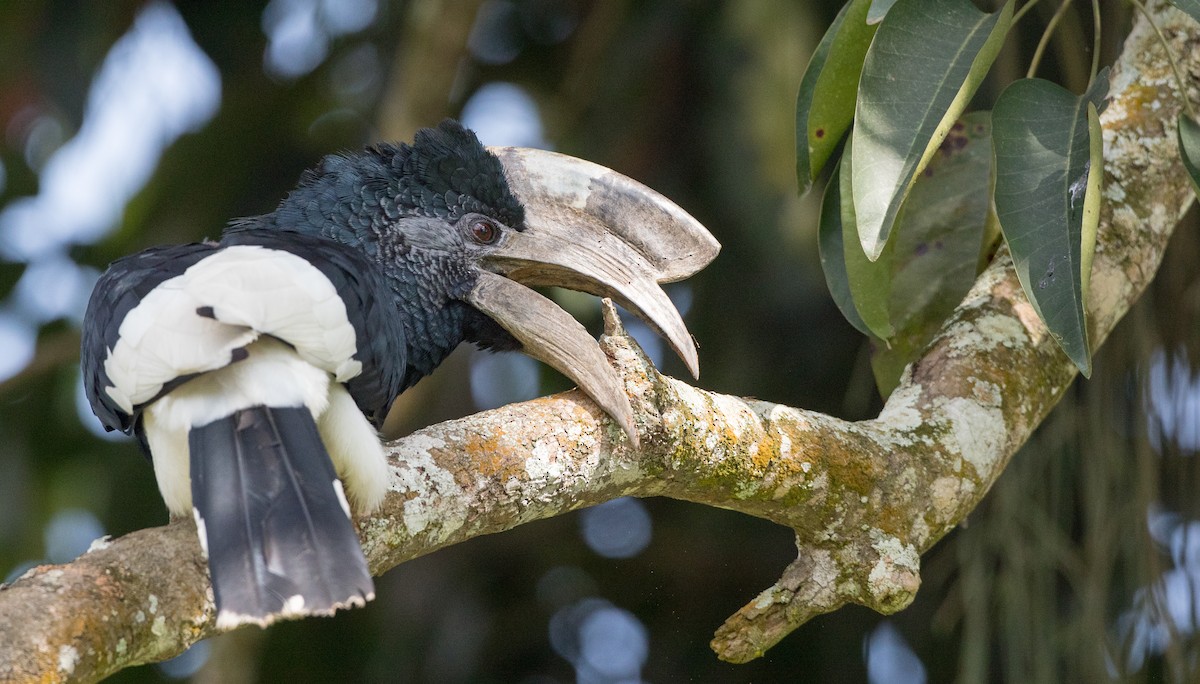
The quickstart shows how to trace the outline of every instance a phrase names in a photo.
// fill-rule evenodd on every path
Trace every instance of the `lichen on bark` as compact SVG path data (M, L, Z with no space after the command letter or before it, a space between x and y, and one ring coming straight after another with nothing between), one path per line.
M983 275L873 420L852 423L797 408L711 393L660 375L618 327L610 309L604 348L623 376L635 410L642 449L632 450L622 432L579 392L570 392L431 426L391 444L391 490L380 511L358 522L369 564L375 574L447 545L620 496L668 496L757 515L793 529L798 557L782 571L779 581L754 597L719 629L712 644L721 658L740 662L758 656L802 622L852 601L889 613L908 605L920 584L919 556L968 514L1072 382L1075 372L1025 300L1007 257L1001 254ZM172 657L199 639L217 634L205 567L192 523L184 521L111 540L67 565L38 567L0 590L0 681L93 681L128 666ZM1113 76L1112 103L1104 114L1107 186L1088 308L1091 338L1098 346L1153 276L1175 223L1193 198L1175 150L1174 122L1181 103L1173 82L1164 78L1164 53L1144 20L1137 20ZM1190 88L1197 87L1200 28L1177 11L1155 2L1151 9L1171 42L1168 49L1186 57Z

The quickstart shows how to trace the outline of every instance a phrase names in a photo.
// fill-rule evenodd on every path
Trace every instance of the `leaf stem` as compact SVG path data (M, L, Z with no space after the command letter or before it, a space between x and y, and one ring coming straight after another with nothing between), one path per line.
M1055 30L1058 24L1071 4L1072 0L1064 0L1049 21L1037 46L1027 71L1026 78L1033 78L1036 72L1049 41Z
M1184 108L1190 118L1197 120L1196 113L1187 94L1187 90L1176 60L1169 48L1165 37L1151 15L1139 0L1128 0L1132 5L1143 15L1152 28L1163 48L1174 77L1177 83Z
M1099 0L1092 0L1093 20L1093 51L1088 83L1088 88L1090 88L1095 79L1099 69L1099 62L1101 50L1102 31L1101 14Z

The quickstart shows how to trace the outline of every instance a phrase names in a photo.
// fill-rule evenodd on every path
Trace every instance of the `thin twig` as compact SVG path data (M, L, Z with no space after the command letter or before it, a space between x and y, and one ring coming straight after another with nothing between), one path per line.
M1072 0L1064 0L1048 23L1040 39L1027 71L1026 78L1033 78L1036 72L1045 50L1058 24L1071 4Z
M1196 121L1197 117L1187 93L1186 86L1174 56L1165 37L1157 24L1142 3L1137 0L1128 1L1140 12L1150 25L1162 46L1180 92L1180 98L1189 117Z

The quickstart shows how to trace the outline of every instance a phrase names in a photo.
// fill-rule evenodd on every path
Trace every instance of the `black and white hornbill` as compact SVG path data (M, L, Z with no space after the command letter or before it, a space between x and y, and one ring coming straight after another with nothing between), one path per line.
M135 435L154 466L160 491L172 516L193 516L209 565L220 628L332 611L372 599L373 585L349 514L373 511L389 488L385 456L376 431L396 396L431 371L463 340L496 350L519 349L567 374L635 440L631 407L613 369L582 325L528 286L557 285L614 298L666 337L695 375L696 349L677 311L658 284L692 275L715 257L719 245L701 225L661 195L608 169L563 155L521 148L486 148L456 121L418 132L413 145L376 145L359 154L327 156L270 214L234 221L217 241L154 248L114 262L96 285L83 323L82 364L87 398L105 427Z

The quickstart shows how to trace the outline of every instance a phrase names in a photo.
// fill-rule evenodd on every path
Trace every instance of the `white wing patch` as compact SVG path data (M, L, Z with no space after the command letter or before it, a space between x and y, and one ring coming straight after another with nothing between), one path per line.
M291 345L301 358L333 375L339 383L361 374L361 363L353 358L356 351L356 334L334 285L316 267L297 255L258 246L230 246L196 263L179 276L162 282L125 316L119 329L117 342L104 362L104 370L113 384L104 391L126 412L156 396L167 382L181 376L214 370L230 364L232 351L250 344L263 334L275 336ZM213 319L196 313L201 308L212 308Z
M248 345L260 336L258 332L250 329L225 325L196 314L196 309L203 305L181 286L182 275L159 285L125 316L119 329L117 342L104 362L104 369L112 384L104 390L126 413L132 414L134 406L150 400L161 391L164 384L180 376L214 370L230 363L233 350Z
M356 334L348 319L344 303L332 283L314 266L304 259L288 252L256 246L239 245L227 248L197 263L185 272L187 290L212 309L217 320L227 324L243 326L280 338L294 347L301 358L332 374L338 382L345 382L361 373L361 364L352 358L356 351Z

